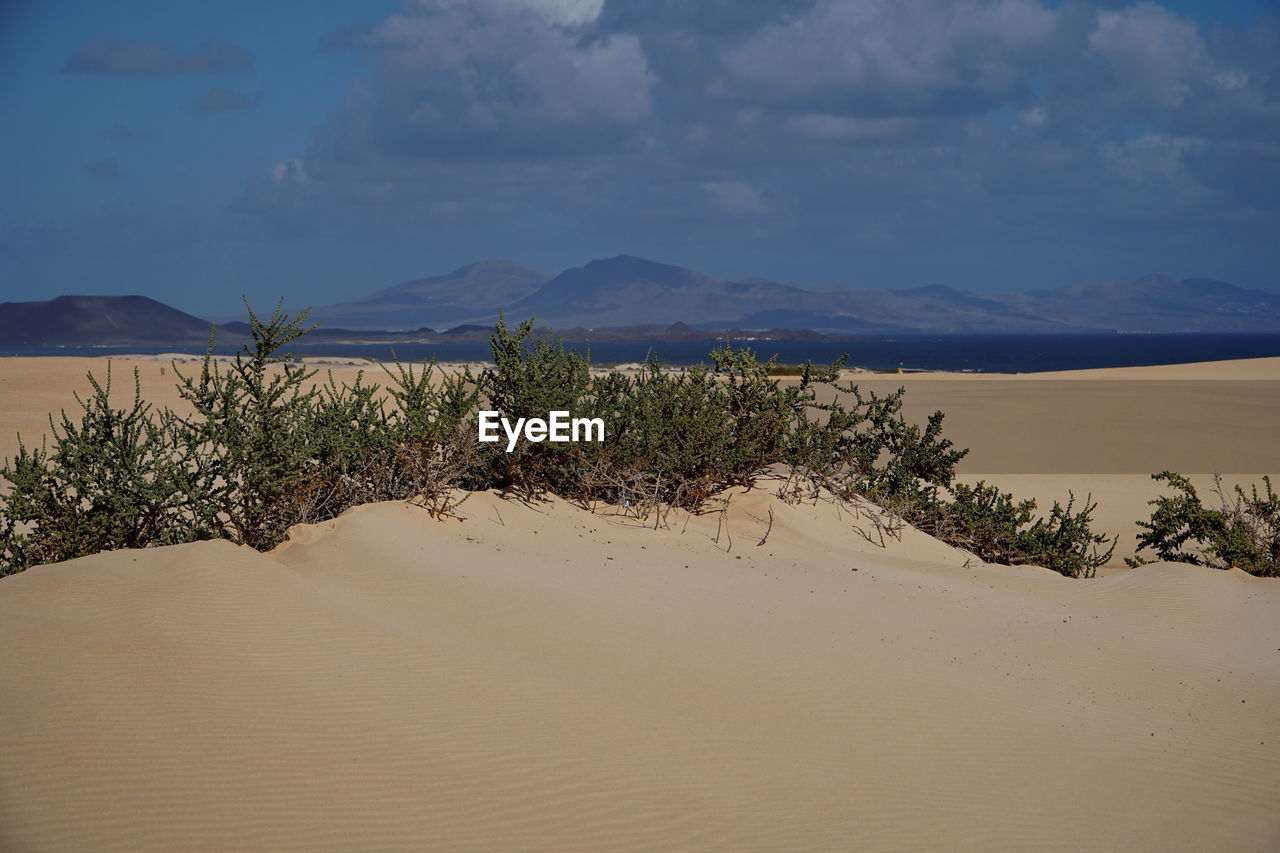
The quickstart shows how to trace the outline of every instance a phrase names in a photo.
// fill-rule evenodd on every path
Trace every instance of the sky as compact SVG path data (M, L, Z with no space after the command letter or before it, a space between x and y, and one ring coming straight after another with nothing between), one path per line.
M551 272L624 252L728 278L762 277L808 287L915 287L936 282L978 292L1030 290L1161 272L1280 292L1280 7L1277 0L1122 2L1002 0L271 0L70 2L65 0L0 0L0 302L48 299L60 294L143 294L208 318L234 315L242 298L294 308L338 302L485 258L509 258Z

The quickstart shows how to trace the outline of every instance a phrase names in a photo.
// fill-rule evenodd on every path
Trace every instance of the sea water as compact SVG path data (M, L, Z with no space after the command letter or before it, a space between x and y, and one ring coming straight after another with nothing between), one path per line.
M775 341L744 338L733 342L753 349L764 359L776 354L780 363L794 364L809 360L824 365L845 354L849 365L881 370L924 370L1017 373L1166 364L1280 356L1280 334L1221 335L1217 334L1085 334L1077 335L953 335L869 337L837 342ZM296 342L287 349L296 355L389 360L393 349L401 361L420 361L434 357L442 361L486 361L491 357L486 343L304 344ZM651 354L669 366L706 363L714 342L602 342L566 341L566 347L589 354L594 364L638 363ZM171 344L163 347L114 346L108 347L34 347L0 348L0 356L104 356L129 353L154 354L184 349ZM235 353L237 345L215 346L219 354Z

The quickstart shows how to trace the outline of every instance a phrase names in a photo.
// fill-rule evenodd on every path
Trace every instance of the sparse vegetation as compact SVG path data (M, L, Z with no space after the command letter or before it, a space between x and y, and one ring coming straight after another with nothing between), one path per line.
M367 384L361 373L353 384L311 381L315 373L289 363L280 351L308 331L305 312L291 318L277 308L264 320L250 310L251 341L228 367L207 354L197 375L174 369L190 414L151 410L136 387L133 407L113 410L106 387L94 381L78 422L65 415L52 429L53 451L23 449L0 472L13 486L0 500L0 572L107 550L222 537L263 550L282 542L290 525L328 519L361 502L417 498L435 514L447 513L465 491L500 487L528 498L551 492L589 507L604 502L659 524L672 506L699 512L715 494L730 486L752 486L765 477L780 479L783 498L795 501L822 495L841 502L872 502L888 513L888 529L903 520L993 562L1042 564L1071 577L1087 577L1111 555L1105 538L1090 529L1092 505L1055 504L1048 517L1036 517L1034 501L1018 501L990 486L955 483L955 467L966 453L942 435L943 413L935 412L922 427L902 417L904 388L883 396L837 380L842 361L825 368L801 364L797 382L781 382L779 365L726 342L710 352L710 364L672 372L650 358L634 376L615 371L592 375L588 356L533 335L532 319L512 329L500 320L490 339L495 364L477 374L394 364L383 387ZM544 416L554 410L603 419L609 432L605 443L521 442L514 450L475 441L478 410L493 409L510 418ZM842 393L834 402L820 404L816 390L825 384Z
M1019 500L991 485L980 482L975 485L954 484L952 502L943 501L916 515L917 526L937 537L970 551L986 561L1014 565L1029 563L1044 566L1069 577L1094 577L1097 568L1106 563L1114 552L1115 542L1091 530L1092 513L1096 506L1087 497L1083 509L1075 510L1075 495L1070 493L1065 506L1055 501L1047 517L1035 517L1036 502L1031 499Z
M93 393L85 399L77 398L82 410L78 421L63 412L58 423L49 417L54 449L19 446L18 455L0 470L11 489L0 497L0 574L8 574L35 564L65 560L113 549L178 543L217 536L218 525L211 508L201 501L215 477L204 465L204 457L194 456L177 419L168 410L155 414L143 400L136 370L134 400L129 408L115 409L109 399L112 377L109 367L104 384L89 376Z
M1280 496L1275 491L1269 477L1263 477L1263 490L1252 485L1247 493L1239 484L1229 491L1224 488L1220 476L1215 475L1212 493L1217 497L1218 507L1205 506L1197 490L1186 476L1169 471L1152 475L1154 480L1166 482L1176 493L1171 496L1162 496L1150 502L1155 508L1149 521L1139 522L1137 555L1125 561L1135 567L1150 562L1141 553L1149 548L1161 560L1225 569L1238 568L1251 574L1264 577L1280 577Z

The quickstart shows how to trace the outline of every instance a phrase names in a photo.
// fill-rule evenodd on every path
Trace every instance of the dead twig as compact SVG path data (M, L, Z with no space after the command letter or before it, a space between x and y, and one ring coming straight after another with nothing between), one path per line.
M765 521L748 512L748 515L759 523L766 526L764 534L757 544L757 547L763 546L766 542L771 532L774 520L773 510L769 507L767 526Z

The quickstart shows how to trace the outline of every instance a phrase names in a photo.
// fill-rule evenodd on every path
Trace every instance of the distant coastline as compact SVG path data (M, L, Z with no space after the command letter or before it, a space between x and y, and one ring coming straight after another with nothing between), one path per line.
M731 339L749 345L765 358L776 355L780 363L797 364L807 360L824 365L847 353L847 365L877 370L1013 373L1142 366L1280 356L1280 334L1107 334L1067 335L923 335L832 339L815 341L764 339L748 334ZM298 356L374 362L391 360L393 351L401 361L486 362L490 355L486 339L446 343L347 343L328 341L290 348ZM566 347L589 351L593 364L608 365L641 362L651 354L667 365L679 366L703 363L718 337L692 341L637 341L577 340L563 335ZM176 353L202 354L205 348L173 344L150 346L124 344L107 346L0 347L0 357L58 356L99 357ZM215 345L217 354L231 355L239 350L239 342Z

